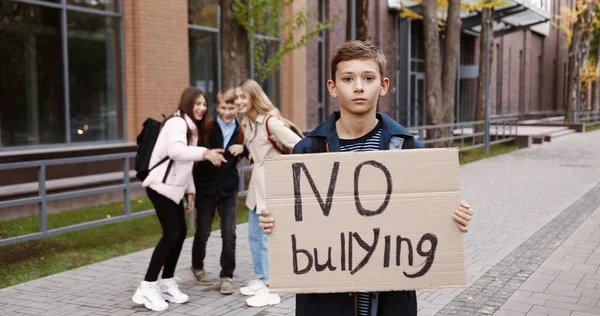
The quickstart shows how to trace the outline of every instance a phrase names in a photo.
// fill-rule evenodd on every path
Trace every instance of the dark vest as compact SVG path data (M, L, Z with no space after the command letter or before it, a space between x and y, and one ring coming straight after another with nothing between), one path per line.
M237 193L239 185L239 175L237 167L238 162L241 156L236 157L230 154L227 150L231 145L238 144L243 145L244 134L240 124L236 121L236 127L225 149L224 157L228 162L222 163L220 167L216 167L207 161L201 161L196 164L193 174L197 194L212 195L217 193L224 195ZM223 134L219 125L214 119L206 121L203 138L203 146L207 147L211 149L223 148Z

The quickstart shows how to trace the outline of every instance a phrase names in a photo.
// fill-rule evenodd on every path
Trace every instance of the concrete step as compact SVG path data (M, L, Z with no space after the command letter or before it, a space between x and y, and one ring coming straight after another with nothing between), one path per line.
M554 139L558 138L575 133L576 131L572 129L566 128L558 130L552 132L548 134L543 135L543 141L546 142L551 142L553 138ZM541 142L542 141L538 142L541 143Z
M562 131L553 133L551 135L552 138L557 138L569 135L575 133L576 131L572 129Z

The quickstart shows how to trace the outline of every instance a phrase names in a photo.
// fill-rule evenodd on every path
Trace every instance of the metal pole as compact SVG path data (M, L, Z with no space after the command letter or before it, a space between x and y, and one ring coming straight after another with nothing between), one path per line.
M217 39L217 72L217 87L216 92L221 91L222 87L222 79L221 70L222 72L221 57L222 54L221 49L221 36L220 32L221 28L221 5L217 6L217 27L219 28L219 32L218 32L216 37Z
M70 144L71 142L71 128L70 105L69 71L68 44L67 17L66 0L62 0L61 3L63 6L61 10L61 30L62 34L61 38L62 50L63 74L63 87L65 107L64 106L65 128L65 143Z
M485 41L486 52L485 59L486 57L485 66L486 73L485 80L485 112L484 135L484 154L489 156L490 150L490 121L489 98L489 87L490 67L489 63L490 49L490 38L491 28L489 16L489 9L488 9L486 23L485 27L487 29Z
M46 165L42 164L39 168L38 175L39 195L41 199L39 206L39 214L40 222L39 220L40 228L40 232L44 233L47 232L47 216L46 185Z
M125 215L129 216L131 215L130 200L130 178L129 174L130 164L129 159L127 156L124 160L123 170L124 174L124 182L125 186L124 193L124 207Z
M356 0L351 0L351 40L355 40L356 38Z
M126 92L127 94L126 79L125 54L124 27L124 1L119 1L119 15L120 13L119 22L119 41L120 45L119 49L120 69L120 81L121 97L120 101L121 105L121 123L122 133L119 138L122 140L127 140L127 104ZM134 126L134 131L138 132L137 131L138 126Z

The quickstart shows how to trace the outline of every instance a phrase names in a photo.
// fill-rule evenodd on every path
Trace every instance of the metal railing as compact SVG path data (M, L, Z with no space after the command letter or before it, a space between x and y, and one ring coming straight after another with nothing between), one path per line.
M139 212L132 214L130 208L130 192L132 188L141 187L141 183L130 183L130 159L135 157L135 153L123 153L119 154L113 154L71 158L67 158L0 164L0 170L9 170L29 168L38 168L38 196L2 201L0 203L0 210L3 208L35 204L39 204L39 231L35 233L18 236L5 239L0 239L0 246L23 242L89 228L151 215L155 212L151 210ZM124 194L124 215L115 217L87 222L54 229L48 230L47 219L48 214L47 207L48 202L117 191L122 191ZM47 194L46 171L48 166L52 166L82 163L99 162L112 160L122 160L123 166L123 182L115 185L109 185L88 189L83 189L59 193Z
M600 124L600 111L578 111L580 112L575 112L573 117L574 117L575 122L580 123L584 123L588 125L596 125Z
M546 111L533 111L522 113L494 114L490 116L491 120L496 119L515 118L518 119L521 123L534 122L541 122L564 121L564 111L552 110L548 110Z
M104 225L154 215L154 210L148 210L132 213L130 207L130 194L132 189L143 187L139 181L131 182L130 172L131 168L130 159L135 158L134 152L83 157L67 158L0 164L0 170L8 170L30 168L38 168L38 196L0 201L0 211L4 208L34 204L39 204L39 232L4 239L0 239L0 246L23 242ZM48 213L47 206L48 202L119 191L123 191L124 214L120 216L81 223L54 229L48 229ZM48 194L47 189L46 168L50 166L122 160L123 183L100 186L89 189L76 189L65 192ZM484 141L485 133L483 129L484 121L467 122L450 124L421 126L409 129L419 139L430 147L450 146L458 147L460 151L484 147ZM490 144L495 144L513 141L516 137L519 122L518 117L492 118L490 126ZM247 164L247 160L242 160L239 167L240 180L238 196L246 196L246 174L252 170L252 166ZM194 211L188 214L188 229L194 230ZM449 136L438 137L444 129L453 129ZM429 133L433 137L426 137Z
M485 139L486 134L484 130L485 121L481 121L461 122L457 123L434 125L427 125L410 128L411 133L428 147L458 147L459 151L464 151L476 148L483 148L485 145ZM508 117L504 118L495 118L490 121L490 136L489 144L491 145L514 141L517 135L519 123L518 117Z
M136 153L121 153L83 157L54 159L12 163L0 164L0 171L5 170L32 168L38 168L38 192L37 196L0 201L0 211L4 208L35 204L39 205L39 232L4 239L0 239L0 246L24 242L99 226L150 216L155 213L153 209L132 213L130 206L130 194L132 189L142 187L141 181L130 182L130 159L135 158ZM48 230L48 202L119 191L123 191L124 214L120 216L86 222ZM88 189L76 189L65 192L48 194L47 189L46 171L48 166L52 166L85 163L96 162L114 161L121 160L123 165L123 182L118 184L105 185ZM244 159L239 167L240 175L240 190L237 196L244 196L248 193L245 188L245 174L253 167L246 165ZM194 211L188 214L188 229L194 230Z

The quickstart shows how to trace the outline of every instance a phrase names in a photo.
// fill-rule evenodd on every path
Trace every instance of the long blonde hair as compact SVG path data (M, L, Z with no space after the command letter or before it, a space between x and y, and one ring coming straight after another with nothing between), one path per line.
M251 79L247 79L243 81L237 86L244 92L249 95L250 101L254 110L260 115L267 115L274 116L278 118L286 123L292 128L300 131L300 129L292 122L284 117L279 110L275 107L262 88L257 82Z

